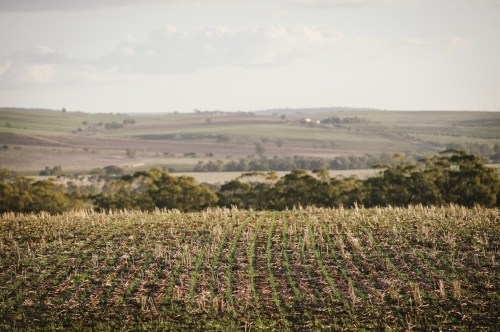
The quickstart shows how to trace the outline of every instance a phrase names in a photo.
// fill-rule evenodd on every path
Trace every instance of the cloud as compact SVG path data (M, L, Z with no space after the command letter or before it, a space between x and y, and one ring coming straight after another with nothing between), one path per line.
M0 3L0 12L25 12L48 11L71 11L94 10L98 10L112 8L146 5L162 4L183 1L181 0L87 0L83 1L79 0L2 0Z
M32 87L55 85L62 86L72 85L82 85L82 83L90 83L107 80L106 75L98 71L94 64L88 64L89 59L72 59L61 53L57 52L46 46L42 45L38 45L28 49L14 51L7 54L0 54L0 86L7 88Z
M393 43L354 36L348 36L333 28L329 27L298 25L269 25L238 29L232 29L222 26L182 30L170 24L150 32L147 38L139 40L128 34L110 53L97 58L72 58L42 45L4 55L0 54L0 85L6 87L61 85L83 86L97 84L114 84L118 82L137 82L137 78L144 78L148 75L163 75L175 73L190 73L208 69L227 67L254 68L276 67L308 61L320 56L333 56L337 53L362 48L364 53L372 48L388 48L403 47L418 48L436 44L416 38L406 38ZM450 54L469 46L468 40L455 36L442 42L442 47Z
M458 52L467 48L471 45L471 42L465 39L461 38L457 36L454 36L450 38L441 42L441 44L447 54L452 55Z
M225 3L239 1L243 3L245 0L84 0L86 1L78 0L2 0L0 3L0 12L28 12L51 11L78 11L101 10L126 7L169 4L186 2L193 3ZM336 7L357 7L380 6L387 5L397 0L290 0L284 0L277 2L281 5L296 5L308 7L333 8ZM482 0L486 2L496 2L499 0Z
M391 44L391 46L396 47L422 47L431 45L431 43L420 39L418 38L407 38L395 42Z
M371 42L360 37L349 37L330 27L276 25L255 27L243 29L231 29L224 27L210 27L188 30L181 30L174 26L167 26L153 30L145 40L139 41L129 34L116 47L110 54L96 58L70 58L43 45L24 50L18 50L6 55L0 55L0 85L9 87L32 86L51 84L82 84L82 82L113 82L121 76L130 78L138 73L151 74L186 73L205 69L231 66L256 68L260 67L279 66L303 60L326 52L349 48Z
M332 8L339 8L343 7L347 8L362 7L385 6L395 2L397 0L302 0L294 3L296 5L307 7Z
M348 48L366 42L361 38L348 37L338 31L328 27L273 25L234 30L223 27L209 27L193 30L183 31L173 26L168 26L152 31L146 41L139 42L129 36L108 56L99 59L98 64L103 67L124 71L152 73L179 72L187 72L202 69L223 66L236 66L251 67L280 65L300 60L316 54L338 49Z
M0 12L31 12L54 11L84 11L103 10L115 8L131 7L180 3L188 2L191 3L221 3L237 1L243 2L243 0L0 0Z
M53 77L55 68L51 65L29 64L25 64L19 65L15 64L10 66L6 71L1 74L0 78L0 82L5 86L13 87L27 85L34 85L46 83Z
M0 55L0 76L6 71L7 71L12 64L12 60L10 59L2 58Z
M5 56L0 56L0 82L2 85L15 86L30 84L40 84L47 83L53 77L56 65L66 62L66 57L59 53L55 52L47 46L39 45L23 51L15 51Z

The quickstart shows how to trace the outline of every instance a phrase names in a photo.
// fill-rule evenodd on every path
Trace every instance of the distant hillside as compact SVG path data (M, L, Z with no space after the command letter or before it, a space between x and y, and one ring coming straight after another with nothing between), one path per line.
M284 114L286 115L301 114L307 114L328 113L332 112L353 111L377 111L377 109L371 108L363 108L341 107L323 107L321 108L283 108L271 109L255 111L254 113L257 115L271 115L276 114L280 115Z

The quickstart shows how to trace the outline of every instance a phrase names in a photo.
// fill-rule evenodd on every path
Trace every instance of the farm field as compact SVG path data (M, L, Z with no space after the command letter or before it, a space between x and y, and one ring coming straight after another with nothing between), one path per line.
M175 177L184 176L194 177L197 183L202 183L216 184L218 183L222 184L238 178L247 172L181 172L172 173ZM357 170L329 170L330 177L339 177L348 178L354 176L360 179L365 179L373 176L377 176L380 170L374 169L361 169ZM43 176L33 175L28 172L19 172L19 175L28 176L35 179L36 181L41 180L46 180L52 178L56 179L56 176ZM277 171L276 174L279 178L291 173L290 171ZM133 168L133 171L144 171L148 169L143 166ZM253 176L249 179L252 181L262 181L263 179L258 176ZM66 181L60 181L64 183ZM74 180L70 178L69 180Z
M378 111L374 110L303 114L285 114L283 119L277 112L275 116L243 113L135 114L97 114L43 110L15 109L0 109L0 145L11 147L0 151L0 167L18 171L38 172L46 166L61 165L63 169L78 172L88 172L93 168L113 165L124 166L143 163L173 167L165 154L179 158L186 153L196 153L200 159L210 154L212 159L226 160L244 158L255 154L255 144L262 143L265 148L264 155L268 158L302 156L329 158L344 155L357 155L401 152L406 153L436 153L444 150L448 144L486 144L491 150L500 140L500 112L468 112L446 111L434 112ZM338 126L314 123L331 117L346 119L358 118L362 122L344 123ZM177 171L192 171L192 160L185 158L186 163L177 164ZM126 154L127 149L135 151L135 157L129 158ZM313 123L301 124L299 120L308 117ZM114 124L121 127L106 130L106 125ZM131 119L135 120L134 124L122 124Z
M202 212L183 214L175 211L100 213L82 211L56 216L3 214L0 222L0 330L146 330L155 328L169 330L360 330L364 329L423 330L494 330L500 328L500 266L498 262L500 235L499 210L481 208L467 209L452 205L447 207L325 209L310 208L281 211L239 211L235 209L210 209Z
M200 161L220 159L224 161L236 160L255 154L255 145L173 141L126 139L105 139L86 137L61 136L48 138L47 137L14 135L0 132L0 143L11 147L7 150L0 150L0 167L23 172L27 175L35 175L46 166L60 165L71 173L87 173L93 168L115 165L125 168L129 166L143 163L149 168L160 166L174 167L176 171L192 171L193 167ZM296 155L328 158L332 158L342 155L359 155L363 153L356 151L336 149L286 147L268 146L266 156L292 157ZM128 158L125 150L129 148L135 150L136 154L135 158ZM182 157L185 152L197 152L198 158ZM172 157L164 157L165 152L175 155ZM207 158L206 153L213 153L213 158Z
M182 176L182 175L194 177L198 183L222 183L233 180L245 173L246 172L177 172L172 175L178 176ZM328 171L331 177L342 177L347 178L352 176L356 176L358 178L363 179L374 176L377 176L380 171L375 169L361 169L357 170L332 170ZM282 177L292 172L286 171L277 171L276 173L278 177Z

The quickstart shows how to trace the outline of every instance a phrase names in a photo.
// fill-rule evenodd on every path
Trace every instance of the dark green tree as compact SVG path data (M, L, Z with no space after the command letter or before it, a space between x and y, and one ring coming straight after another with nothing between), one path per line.
M444 201L470 207L477 204L489 207L495 206L497 202L497 196L500 190L500 182L497 169L486 167L479 156L462 151L456 150L447 150L441 153L441 157L436 157L430 160L434 167L438 168L442 174L438 181L439 188L442 188L442 194Z
M255 152L261 157L262 157L266 150L265 146L260 142L255 145Z

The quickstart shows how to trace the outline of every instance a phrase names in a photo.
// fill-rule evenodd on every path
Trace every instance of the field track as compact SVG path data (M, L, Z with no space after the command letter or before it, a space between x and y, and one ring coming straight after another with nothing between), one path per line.
M453 206L439 208L418 206L406 208L342 209L299 209L279 212L263 211L256 212L231 209L213 209L198 213L185 214L174 211L104 213L82 212L54 216L6 214L0 217L0 330L198 330L386 330L500 330L500 265L498 261L500 241L500 220L498 210L479 208L469 209Z

